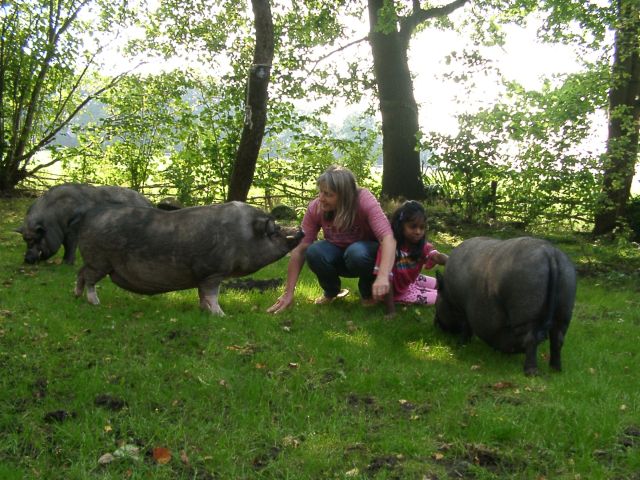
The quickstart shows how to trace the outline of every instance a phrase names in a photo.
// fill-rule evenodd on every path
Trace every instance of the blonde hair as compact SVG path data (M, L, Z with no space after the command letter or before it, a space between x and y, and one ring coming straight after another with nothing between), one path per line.
M332 165L318 178L317 183L318 188L324 187L337 194L337 202L336 209L332 216L333 222L333 226L340 231L345 231L351 228L355 221L358 210L358 189L355 176L348 168L336 165Z

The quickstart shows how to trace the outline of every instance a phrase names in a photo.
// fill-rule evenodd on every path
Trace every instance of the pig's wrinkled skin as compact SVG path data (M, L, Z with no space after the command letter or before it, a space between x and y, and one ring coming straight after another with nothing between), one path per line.
M55 255L62 245L64 249L63 262L67 264L74 264L77 245L77 236L72 224L80 220L87 211L97 206L122 205L144 207L152 207L151 202L138 192L127 188L112 186L94 186L86 184L68 183L52 187L33 203L28 210L22 226L15 230L22 235L27 247L24 259L26 263L33 264L39 261L43 261Z
M525 353L524 372L529 376L537 373L537 346L548 337L550 341L550 368L561 371L561 351L572 314L576 292L576 269L566 255L546 241L529 237L500 240L482 237L475 237L463 242L450 253L444 276L438 275L438 293L435 323L446 331L462 334L463 340L468 340L474 334L499 351L510 353Z
M118 286L130 291L143 294L154 294L198 287L201 308L217 315L224 315L218 303L218 292L221 281L228 277L248 275L283 257L299 243L303 235L298 228L282 228L274 223L273 218L257 208L241 202L231 202L225 204L193 207L172 211L141 208L124 208L97 209L86 216L79 229L79 248L85 263L77 275L75 296L81 296L86 286L88 303L99 305L95 284L108 274Z

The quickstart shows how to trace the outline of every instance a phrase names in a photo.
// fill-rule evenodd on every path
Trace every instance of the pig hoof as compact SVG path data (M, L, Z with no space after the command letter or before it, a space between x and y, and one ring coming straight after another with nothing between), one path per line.
M528 367L530 368L526 368L524 372L525 376L537 376L538 374L538 369L535 367Z
M201 309L209 312L214 315L223 316L225 316L225 314L217 303L213 304L208 301L204 300L203 299L200 303L200 307Z
M90 295L87 295L87 302L93 305L99 305L100 303L99 299L96 294L92 295L88 294Z

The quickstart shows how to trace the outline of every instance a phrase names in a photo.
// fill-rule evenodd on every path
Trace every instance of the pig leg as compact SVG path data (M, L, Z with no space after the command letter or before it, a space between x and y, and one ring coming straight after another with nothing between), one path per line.
M80 270L78 274L74 293L77 297L81 296L86 286L88 302L93 305L99 305L100 303L95 287L95 284L100 280L106 276L106 274L91 268L87 265L84 265Z
M385 318L392 319L395 315L394 289L392 285L390 285L389 292L385 295L384 300L386 311Z
M524 372L526 376L533 376L538 374L537 361L537 347L538 343L536 339L532 333L530 333L525 336L524 346L525 348L525 355Z
M207 310L213 314L223 316L225 315L218 303L218 295L221 278L216 277L212 278L208 278L198 286L198 290L200 302L200 309Z
M551 329L549 338L550 342L550 357L549 364L551 368L557 371L561 371L561 351L564 341L564 335L561 329L555 326Z
M68 234L63 243L64 253L63 258L63 262L70 265L74 264L75 259L75 255L78 243L77 235L72 234Z

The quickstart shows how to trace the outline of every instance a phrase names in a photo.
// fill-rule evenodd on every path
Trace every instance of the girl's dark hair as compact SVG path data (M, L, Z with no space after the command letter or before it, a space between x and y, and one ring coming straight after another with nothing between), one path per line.
M418 201L409 200L404 203L393 212L391 219L391 224L394 236L397 243L397 250L396 254L399 255L400 248L405 242L403 227L404 223L408 222L420 217L424 218L426 221L426 213L423 206ZM410 257L416 260L420 258L422 254L425 238L422 238L419 243L409 254Z

